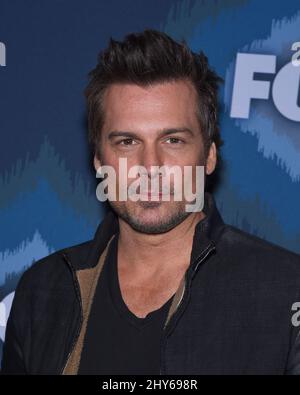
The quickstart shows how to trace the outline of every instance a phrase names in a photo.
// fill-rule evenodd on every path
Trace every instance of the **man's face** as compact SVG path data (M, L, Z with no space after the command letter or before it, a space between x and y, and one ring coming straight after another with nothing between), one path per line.
M194 167L207 165L206 171L207 175L213 171L215 164L215 147L213 143L210 152L208 162L205 157L204 144L198 120L196 115L197 95L191 83L184 81L157 83L150 87L140 87L134 84L113 84L105 91L103 103L105 117L100 140L101 159L94 157L94 164L96 169L104 165L112 166L115 170L117 177L117 184L119 179L119 158L127 158L127 168L138 165L146 168L150 186L150 178L160 177L155 171L151 170L151 166L179 166L183 173L184 166L193 166L193 177L197 176ZM133 201L129 199L125 201L111 201L110 204L117 214L134 229L141 232L151 234L166 232L183 221L190 214L185 208L187 202L183 195L183 201L176 201L172 195L170 201L163 201L161 195L158 196L159 201L151 201L151 197L146 201ZM127 178L128 187L135 179ZM171 194L175 185L171 183ZM192 183L194 188L195 180L193 179Z

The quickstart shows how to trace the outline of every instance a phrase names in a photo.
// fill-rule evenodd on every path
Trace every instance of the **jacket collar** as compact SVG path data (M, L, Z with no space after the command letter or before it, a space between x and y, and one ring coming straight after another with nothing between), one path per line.
M216 245L219 238L224 228L225 224L217 208L215 200L212 194L205 191L203 212L205 213L205 217L197 223L194 234L192 250L191 258L191 262L195 261L198 256L204 251L207 246L211 244Z
M94 238L88 243L88 249L85 249L84 254L78 254L78 249L71 247L64 250L64 252L69 258L75 270L80 270L95 267L97 264L100 256L104 250L112 236L119 231L118 216L110 209L97 229ZM211 243L216 244L217 241L225 225L218 210L213 196L209 193L205 192L203 212L207 215L203 219L199 221L195 228L191 258L192 263L205 249Z

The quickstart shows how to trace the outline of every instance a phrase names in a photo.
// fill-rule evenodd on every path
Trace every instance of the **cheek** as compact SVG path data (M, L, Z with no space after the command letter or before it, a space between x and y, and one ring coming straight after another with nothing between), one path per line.
M113 167L117 170L119 166L119 159L115 152L109 148L106 148L102 150L102 154L101 158L102 162L102 165L112 166Z
M184 166L190 166L203 165L205 162L205 156L204 147L203 147L201 142L196 142L193 146L191 143L187 149L183 150L182 151L177 153L175 160L176 160L177 164Z

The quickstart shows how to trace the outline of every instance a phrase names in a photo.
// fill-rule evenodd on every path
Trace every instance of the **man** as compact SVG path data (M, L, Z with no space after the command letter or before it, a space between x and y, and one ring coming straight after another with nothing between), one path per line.
M3 373L48 374L297 374L300 370L297 336L298 330L292 321L292 305L300 300L300 256L223 223L212 195L206 191L203 210L186 211L186 199L174 200L176 190L174 182L171 186L171 197L167 202L162 199L164 192L159 190L155 200L151 199L153 191L143 200L110 199L111 210L97 229L94 240L56 252L34 264L22 277L17 288L8 323L2 363ZM152 166L205 167L205 178L214 172L221 142L217 120L217 92L220 79L209 67L205 55L192 53L184 42L178 44L165 34L151 29L141 33L128 35L123 42L111 40L107 49L102 52L97 66L90 74L90 81L86 90L90 141L93 145L95 170L107 165L116 170L117 184L121 178L119 164L121 159L126 159L128 166L143 165L149 181L159 176ZM191 182L195 188L196 179L194 175Z

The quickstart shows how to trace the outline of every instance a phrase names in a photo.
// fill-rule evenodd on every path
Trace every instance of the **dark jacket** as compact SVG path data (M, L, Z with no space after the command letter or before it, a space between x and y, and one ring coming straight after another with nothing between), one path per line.
M190 264L174 298L163 333L161 348L161 374L300 374L300 351L299 328L292 324L292 305L300 300L300 256L224 223L218 211L212 196L206 193L204 210L206 217L196 225ZM6 338L3 350L2 374L73 374L77 372L90 306L93 299L95 285L98 281L108 244L118 229L118 218L110 211L99 226L93 240L58 251L37 262L23 274L17 288L7 325Z

